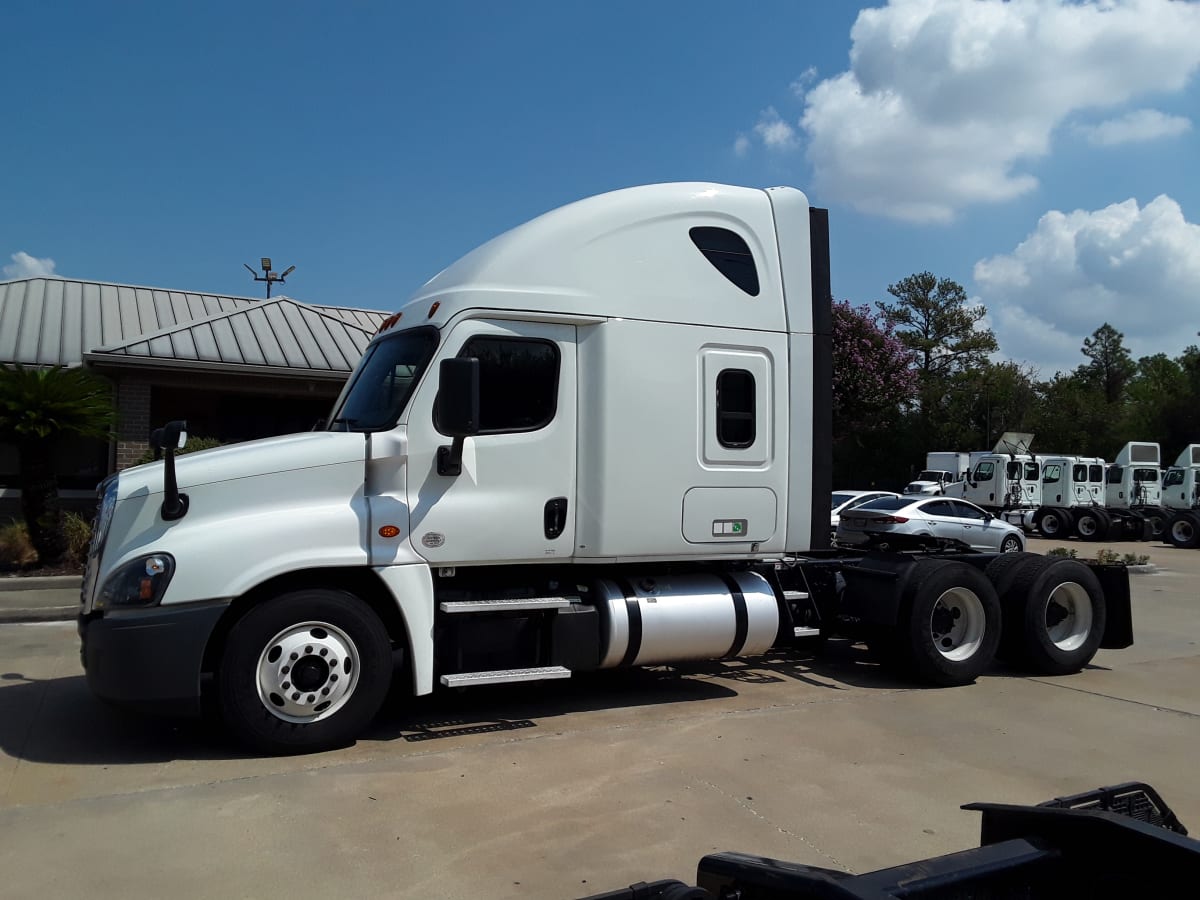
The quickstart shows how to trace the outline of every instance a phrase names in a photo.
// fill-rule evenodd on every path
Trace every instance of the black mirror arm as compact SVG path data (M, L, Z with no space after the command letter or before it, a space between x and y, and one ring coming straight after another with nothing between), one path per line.
M439 475L456 477L462 473L462 458L465 437L460 436L454 438L451 446L439 446L437 457L437 470Z

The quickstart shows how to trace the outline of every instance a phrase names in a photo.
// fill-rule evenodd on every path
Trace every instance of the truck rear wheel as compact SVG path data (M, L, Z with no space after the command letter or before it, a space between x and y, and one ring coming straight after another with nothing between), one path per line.
M228 728L241 740L260 751L281 754L311 752L352 742L377 713L386 696L391 678L391 643L382 622L366 604L347 592L323 589L309 589L283 594L249 610L230 630L218 672L218 689L221 714Z
M1168 541L1177 548L1190 549L1200 547L1200 515L1190 511L1184 511L1176 514L1169 523L1166 534Z
M1111 523L1104 511L1099 509L1084 509L1077 515L1075 522L1075 531L1081 539L1091 542L1101 541L1107 538Z
M1046 508L1039 512L1035 521L1035 526L1042 535L1049 539L1064 538L1070 536L1074 523L1074 519L1069 511L1061 508Z
M940 560L921 560L911 578L898 626L901 632L900 649L908 668L924 681L941 686L956 686L972 683L993 660L1000 636L1001 617L999 601L991 583L983 573L965 563Z
M1140 512L1144 518L1150 525L1150 535L1151 539L1157 539L1164 538L1169 516L1166 510L1160 507L1150 506L1139 508L1138 512Z
M1079 671L1094 657L1104 633L1106 622L1104 595L1098 580L1088 566L1078 561L1064 558L1047 558L1018 572L1005 598L1004 608L1016 616L1009 626L1020 628L1013 636L1020 649L1020 658L1027 668L1039 674L1062 675Z

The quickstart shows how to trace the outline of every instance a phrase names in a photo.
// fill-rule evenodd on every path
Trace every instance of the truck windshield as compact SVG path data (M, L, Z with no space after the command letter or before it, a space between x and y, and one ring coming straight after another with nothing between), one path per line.
M413 390L436 350L439 334L431 326L396 333L370 346L338 401L327 428L334 431L373 431L390 429L397 423Z

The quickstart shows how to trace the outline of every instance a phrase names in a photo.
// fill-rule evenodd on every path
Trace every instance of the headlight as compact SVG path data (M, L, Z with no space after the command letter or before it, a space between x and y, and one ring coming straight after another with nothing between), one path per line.
M155 606L160 602L173 574L175 562L171 555L163 553L141 556L121 566L106 579L94 602L94 609L107 609Z
M106 481L102 488L103 492L94 525L89 555L94 555L102 548L114 515L118 491L118 476L114 475Z

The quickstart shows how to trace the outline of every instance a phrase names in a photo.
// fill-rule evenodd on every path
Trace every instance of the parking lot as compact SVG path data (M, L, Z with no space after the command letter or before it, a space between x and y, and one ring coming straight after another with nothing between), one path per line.
M975 845L979 815L957 808L973 800L1030 803L1130 779L1154 784L1193 832L1200 828L1200 779L1195 778L1195 748L1200 745L1200 552L1129 543L1109 545L1121 552L1149 553L1159 571L1132 576L1136 646L1102 653L1084 673L1064 678L1028 678L999 669L968 688L920 689L882 674L859 646L835 640L821 659L801 655L599 675L518 687L496 687L390 704L368 738L342 751L289 759L249 757L204 725L141 719L110 710L91 698L79 669L74 623L0 625L0 897L185 897L371 896L434 897L573 897L661 877L691 879L700 856L715 849L736 850L858 872ZM1103 545L1070 543L1083 557ZM1061 545L1031 540L1032 551Z

